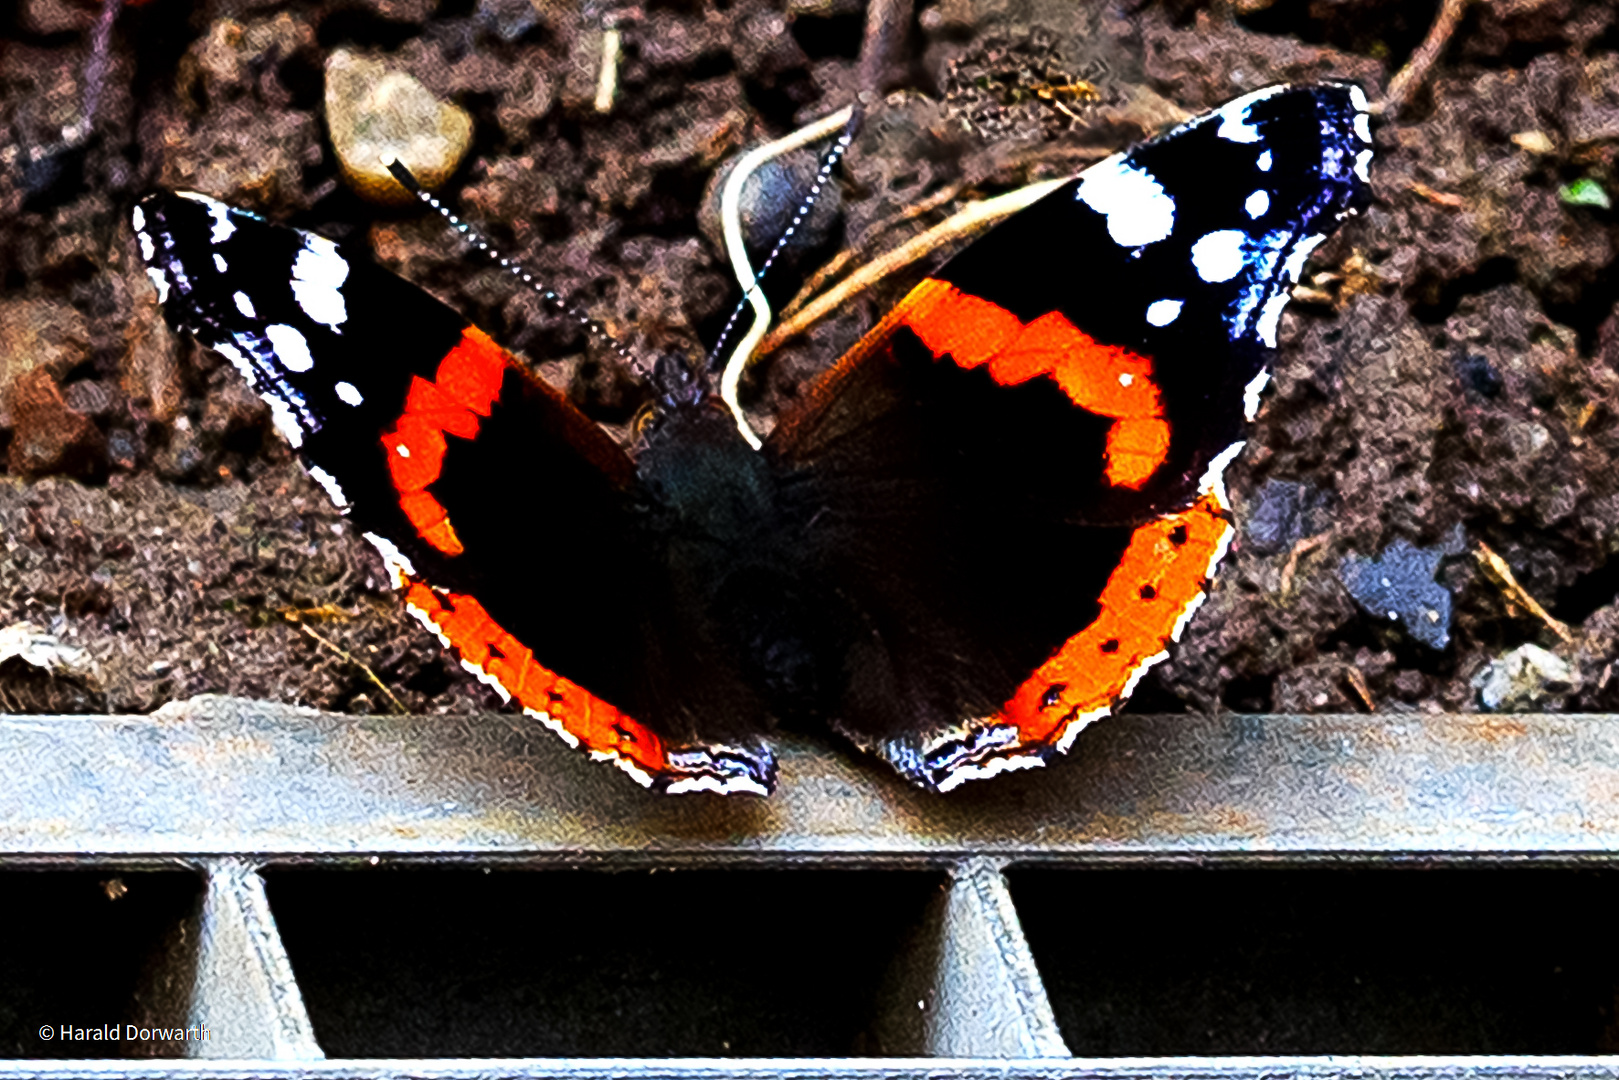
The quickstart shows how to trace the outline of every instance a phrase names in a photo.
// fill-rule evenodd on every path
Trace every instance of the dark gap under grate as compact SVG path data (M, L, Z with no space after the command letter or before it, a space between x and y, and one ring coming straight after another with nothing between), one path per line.
M1498 868L1012 870L1007 878L1063 1037L1075 1056L1601 1054L1619 1051L1615 1006L1619 983L1619 944L1611 927L1619 904L1619 872L1525 867Z
M605 871L424 870L338 871L289 869L266 871L267 891L319 1043L330 1057L839 1056L880 1052L870 1034L887 973L944 877L922 872L711 870Z
M117 1058L141 1052L132 1042L64 1039L55 1029L116 1027L121 1037L130 1023L152 1022L143 1016L143 1000L153 992L153 981L166 949L176 947L182 922L197 911L203 884L199 876L188 872L0 871L0 1058ZM48 1023L53 1029L53 1039L41 1040L38 1030Z

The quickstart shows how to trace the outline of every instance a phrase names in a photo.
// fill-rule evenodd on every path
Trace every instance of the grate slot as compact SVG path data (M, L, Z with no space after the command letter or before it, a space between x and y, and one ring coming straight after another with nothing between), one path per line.
M271 871L268 890L322 1047L337 1057L844 1057L917 1050L883 1045L877 1031L880 984L942 881L933 873L828 870L498 871L467 870Z
M59 1057L141 1057L174 1054L175 1048L156 1045L139 1034L171 1013L176 988L168 981L168 959L195 951L195 933L187 933L201 899L201 880L189 871L115 873L82 870L49 872L0 871L0 1058ZM100 1029L95 1037L41 1040L37 1030L41 1024Z
M1619 872L1519 866L1486 870L1463 868L1192 868L1105 870L1014 869L1011 887L1064 1036L1075 1053L1087 1057L1364 1054L1449 1055L1611 1054L1619 1049L1619 943L1604 925L1619 906Z

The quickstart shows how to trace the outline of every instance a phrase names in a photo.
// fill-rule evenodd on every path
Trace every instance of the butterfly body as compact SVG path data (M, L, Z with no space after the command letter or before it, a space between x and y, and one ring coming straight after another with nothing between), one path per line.
M658 364L656 406L629 453L443 303L321 238L277 227L198 195L154 194L135 213L136 236L171 317L228 358L257 388L312 475L382 554L412 611L479 676L567 738L663 790L768 791L776 770L766 736L778 724L829 728L926 787L945 791L968 779L1040 763L1124 699L1199 604L1232 530L1220 473L1236 453L1268 372L1280 312L1308 254L1363 196L1371 140L1359 89L1334 83L1260 91L1090 169L935 270L792 406L756 451L702 381L673 360Z

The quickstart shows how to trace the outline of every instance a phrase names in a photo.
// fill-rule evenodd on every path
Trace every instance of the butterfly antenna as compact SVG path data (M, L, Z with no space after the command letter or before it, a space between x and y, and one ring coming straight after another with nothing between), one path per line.
M582 308L572 304L518 263L500 254L476 228L456 215L434 196L423 188L417 179L397 158L385 157L382 162L394 178L416 198L441 216L480 251L538 295L555 311L577 322L592 336L612 350L643 377L650 377L650 370L629 348L612 336L600 322L591 318Z
M721 381L721 397L734 415L739 431L755 450L763 444L746 420L737 397L741 375L753 351L769 329L772 313L760 284L806 218L852 142L863 113L853 105L828 116L777 141L760 146L742 157L728 178L722 195L721 214L726 246L737 281L745 294L733 309L705 363L706 370L714 370L743 311L751 306L754 317L749 329L726 362ZM766 162L838 132L843 131L824 156L810 187L791 220L756 273L747 257L740 224L741 193L747 180Z

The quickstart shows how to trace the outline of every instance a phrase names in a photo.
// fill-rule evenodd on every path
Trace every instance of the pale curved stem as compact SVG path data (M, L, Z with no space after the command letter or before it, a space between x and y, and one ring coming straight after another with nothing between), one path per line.
M753 350L768 331L772 313L746 253L740 219L741 196L746 180L766 162L809 144L828 138L847 125L854 113L851 105L780 139L754 149L743 156L728 179L722 194L721 217L724 240L736 278L755 314L752 324L729 358L721 379L721 398L732 412L743 438L755 449L762 447L762 441L746 421L738 399L740 378Z

